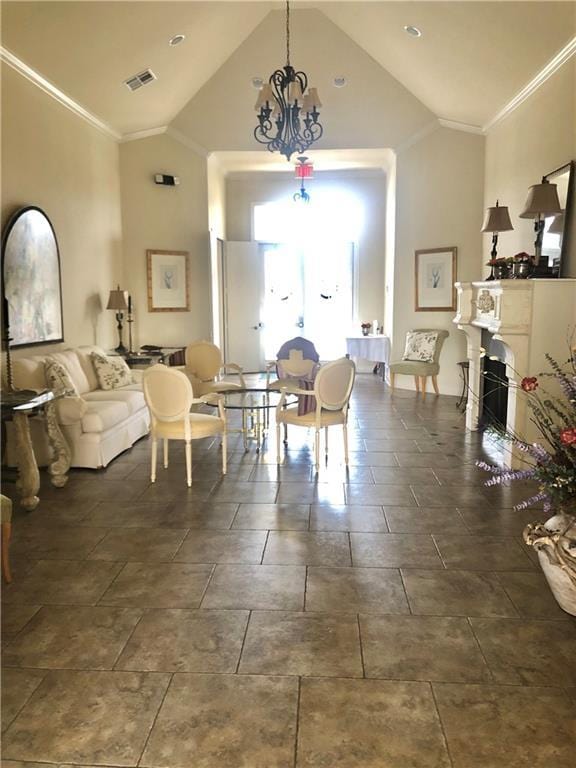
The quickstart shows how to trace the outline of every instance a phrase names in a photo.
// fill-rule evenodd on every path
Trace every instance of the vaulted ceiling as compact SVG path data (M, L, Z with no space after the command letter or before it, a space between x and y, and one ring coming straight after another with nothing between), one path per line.
M576 2L325 2L319 1L293 4L292 58L297 67L306 71L320 92L327 131L320 148L396 146L437 118L484 126L576 33ZM265 78L284 62L284 4L276 2L16 2L2 0L2 46L122 135L171 124L188 138L211 150L242 150L255 148L251 133L255 119L252 107L256 94L250 82L255 75ZM132 94L122 83L125 79L149 66L159 79ZM403 29L408 23L421 28L422 38L410 38ZM178 47L169 47L168 39L179 32L187 37ZM347 86L338 90L332 83L335 76L347 77Z

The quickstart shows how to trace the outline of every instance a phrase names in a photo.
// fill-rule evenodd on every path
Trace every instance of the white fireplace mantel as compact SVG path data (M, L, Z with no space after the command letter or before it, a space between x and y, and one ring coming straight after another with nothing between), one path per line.
M482 343L482 332L487 331L497 340L503 343L505 352L506 374L512 384L519 384L523 376L536 376L549 369L545 356L546 352L560 362L566 360L569 352L567 343L568 335L576 324L576 279L536 279L532 280L511 280L456 283L457 297L457 314L453 321L466 335L469 366L469 393L466 416L466 427L471 430L478 430L482 393L482 377L484 350ZM526 400L518 392L516 386L510 386L508 394L507 428L528 440L536 439L526 408ZM517 463L511 451L506 455L506 463L511 467Z

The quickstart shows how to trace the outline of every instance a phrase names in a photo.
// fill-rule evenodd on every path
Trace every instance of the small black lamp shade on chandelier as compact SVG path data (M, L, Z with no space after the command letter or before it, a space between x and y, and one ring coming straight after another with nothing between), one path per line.
M123 327L124 311L130 311L130 305L131 301L127 291L121 290L118 285L116 289L110 291L107 309L111 310L115 310L116 314L117 328L119 336L119 344L114 350L120 354L125 354L127 350L123 343Z
M534 219L534 230L536 234L535 245L535 260L537 264L536 276L544 276L550 273L547 256L542 254L542 240L546 217L556 216L562 213L556 184L552 184L543 179L540 184L533 185L529 188L529 192L524 211L520 214L520 218L529 218Z
M302 71L296 71L290 64L290 8L287 0L286 5L286 64L283 69L276 70L270 77L268 83L262 86L255 107L258 114L258 124L254 131L254 137L260 143L265 145L270 152L281 152L289 162L292 154L296 152L301 154L323 135L323 127L319 121L319 109L322 105L316 88L308 87L308 76Z
M485 218L480 232L488 232L492 233L492 241L491 260L495 260L497 257L498 232L514 230L509 215L508 207L499 205L498 199L495 206L487 208Z

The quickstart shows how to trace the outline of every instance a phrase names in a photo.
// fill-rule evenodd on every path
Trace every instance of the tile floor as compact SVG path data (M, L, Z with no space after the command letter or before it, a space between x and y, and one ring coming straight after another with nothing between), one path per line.
M143 440L104 471L73 471L65 489L54 489L43 479L41 506L32 514L16 513L13 545L14 583L3 591L3 768L36 768L47 765L181 768L573 768L576 743L576 623L556 606L532 554L520 541L524 524L539 517L539 510L516 512L511 508L529 489L486 489L473 461L485 455L479 436L466 434L454 398L429 396L425 404L409 392L390 396L376 376L362 375L357 378L350 421L351 462L346 472L339 433L331 431L330 459L315 478L311 464L311 441L304 431L292 429L283 465L276 467L274 443L260 455L243 451L237 435L231 436L229 475L221 479L218 444L208 441L194 445L194 486L186 490L182 446L174 446L171 465L149 486L149 441Z

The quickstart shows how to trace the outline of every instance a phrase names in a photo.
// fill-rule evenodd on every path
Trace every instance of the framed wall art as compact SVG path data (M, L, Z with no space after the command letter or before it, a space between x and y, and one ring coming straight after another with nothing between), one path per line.
M457 278L457 247L452 247L415 250L415 311L456 311L456 291L454 284Z
M8 222L2 242L3 309L4 321L8 323L12 348L62 342L64 338L63 328L62 293L59 251L55 232L46 214L37 206L28 206L17 211Z
M189 311L189 256L188 252L179 251L147 250L148 311L152 312L179 311Z

